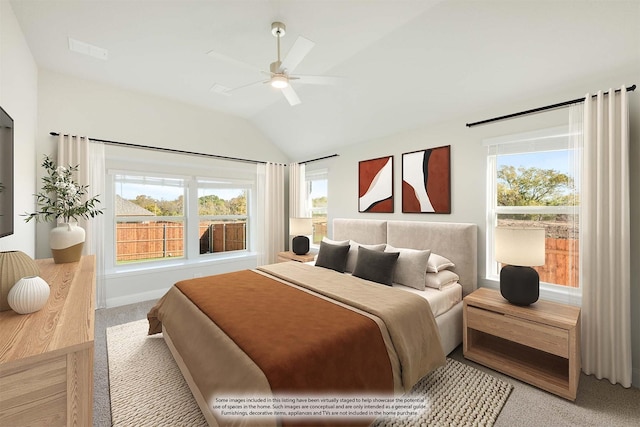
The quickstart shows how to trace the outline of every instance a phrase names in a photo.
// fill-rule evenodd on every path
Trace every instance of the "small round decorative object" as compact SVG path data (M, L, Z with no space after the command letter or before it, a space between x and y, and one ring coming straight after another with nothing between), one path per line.
M0 252L0 311L10 310L11 308L7 301L8 294L11 289L22 277L33 276L38 276L40 273L40 269L34 260L26 254L20 251L9 251L5 252Z
M13 310L19 314L25 314L32 313L41 309L47 302L50 292L50 288L45 280L38 276L31 276L20 279L11 289L8 295L8 304Z

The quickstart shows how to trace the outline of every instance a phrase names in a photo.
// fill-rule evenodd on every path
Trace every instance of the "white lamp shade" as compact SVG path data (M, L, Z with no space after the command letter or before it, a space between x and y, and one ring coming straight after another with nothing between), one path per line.
M299 236L307 236L313 233L313 227L312 218L290 218L290 222L289 227L290 235Z
M540 266L545 264L545 230L542 228L523 228L497 227L495 230L495 257L496 261L504 264L515 266Z

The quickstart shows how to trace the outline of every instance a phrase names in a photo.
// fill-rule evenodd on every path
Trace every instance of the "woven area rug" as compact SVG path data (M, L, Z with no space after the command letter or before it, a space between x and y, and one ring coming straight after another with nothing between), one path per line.
M117 427L145 427L178 426L187 427L206 426L208 425L161 334L147 336L148 324L147 319L107 328L107 348L112 419L112 426Z
M148 325L146 319L112 327L107 329L107 343L112 419L113 427L135 426L140 427L182 426L187 427L207 426L206 422L161 335L146 336ZM410 392L410 396L424 396L426 411L414 418L379 420L374 423L375 427L446 426L489 426L493 425L513 387L508 383L448 357L447 364L425 377Z

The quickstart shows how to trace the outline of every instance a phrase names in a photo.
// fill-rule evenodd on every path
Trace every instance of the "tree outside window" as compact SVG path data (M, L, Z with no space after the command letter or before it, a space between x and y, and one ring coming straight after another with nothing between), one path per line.
M567 138L556 138L543 144L530 144L507 143L490 147L488 159L489 186L488 191L488 252L487 276L496 279L501 267L493 258L493 231L496 226L505 227L533 227L545 229L545 265L534 268L539 272L541 282L548 284L579 288L579 171L577 159L577 152L568 146Z

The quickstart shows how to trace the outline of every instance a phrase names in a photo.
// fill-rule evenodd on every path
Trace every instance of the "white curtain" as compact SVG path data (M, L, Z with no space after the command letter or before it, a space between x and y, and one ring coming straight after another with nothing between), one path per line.
M267 162L266 164L257 164L258 188L258 202L257 239L258 265L272 264L276 262L278 252L284 251L285 221L285 204L284 191L285 185L284 176L285 165Z
M101 202L100 207L105 210L104 202L105 190L105 162L104 145L100 143L90 143L88 137L68 136L60 134L58 141L58 165L64 166L73 165L80 165L76 178L79 184L88 185L88 197L97 196ZM79 219L78 224L86 230L85 244L83 250L83 254L95 254L96 258L96 308L102 308L106 306L106 293L104 275L104 236L105 224L104 215L99 215L88 220Z
M289 163L289 218L309 217L309 213L306 204L305 166L305 163Z
M617 383L630 388L632 379L630 307L630 238L629 165L629 118L627 92L624 85L617 95L611 88L607 97L600 91L594 98L589 94L585 97L584 114L583 187L581 193L581 238L582 324L582 359L583 371L600 379L605 377L613 384Z

